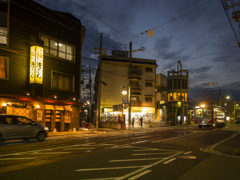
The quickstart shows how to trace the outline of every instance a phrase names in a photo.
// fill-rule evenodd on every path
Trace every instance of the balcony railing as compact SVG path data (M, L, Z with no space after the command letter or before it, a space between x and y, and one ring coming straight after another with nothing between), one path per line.
M134 90L141 90L141 86L139 85L131 85L131 89Z
M141 101L131 101L131 106L141 106Z

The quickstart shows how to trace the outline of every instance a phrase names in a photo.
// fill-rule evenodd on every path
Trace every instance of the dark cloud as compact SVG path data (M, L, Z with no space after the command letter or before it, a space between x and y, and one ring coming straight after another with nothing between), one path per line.
M187 55L181 55L183 52L185 48L183 47L174 51L171 51L171 38L169 37L164 37L160 39L157 39L154 46L155 52L157 52L157 58L164 60L176 60L187 59L190 57Z
M190 74L197 74L204 73L211 69L213 67L211 66L205 66L201 67L190 70L189 71Z

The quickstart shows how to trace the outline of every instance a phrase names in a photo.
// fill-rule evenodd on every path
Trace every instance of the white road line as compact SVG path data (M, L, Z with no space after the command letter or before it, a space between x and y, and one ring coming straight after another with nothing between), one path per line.
M151 153L137 154L131 154L134 155L151 155L164 154L174 154L171 152L165 152L163 153Z
M16 145L23 144L27 144L25 143L15 143L13 144L5 144L8 145Z
M168 161L163 162L163 164L167 164L177 159L178 158L171 158L173 159L169 159Z
M141 138L152 137L150 136L141 136L142 137L129 138L132 139L137 139Z
M151 143L155 143L165 141L172 140L180 138L183 138L188 136L195 135L203 133L204 132L200 132L200 133L195 134L197 133L193 134L185 135L180 137L176 137L172 138L159 140L158 141L154 141ZM207 132L206 130L205 132Z
M193 152L191 151L189 151L187 152L182 154L189 154Z
M127 179L129 180L134 180L146 174L151 172L153 170L147 170L134 176L130 178Z
M126 167L113 167L99 168L85 169L79 169L74 171L92 171L105 170L109 170L120 169L124 169L137 168L141 168L145 166L126 166L128 167L124 166Z
M38 152L50 150L62 149L70 147L73 147L84 146L87 144L80 144L76 145L66 146L59 147L48 149L42 149L36 150L28 151L17 153L8 154L0 155L0 157L4 157L14 155L18 155L31 153L35 153L37 151Z
M152 149L148 148L150 149L145 149L135 150L131 150L134 151L161 151L161 149Z
M92 149L97 149L95 148L88 147L90 148L85 147L87 148L66 148L61 150L79 150Z
M116 160L112 160L108 162L119 162L132 161L141 161L150 160L154 160L165 159L163 158L149 158L145 159L130 159Z
M114 142L122 141L127 140L129 139L122 139L113 141Z
M168 157L166 157L166 159L163 159L153 163L149 165L145 166L142 168L127 174L118 178L113 179L116 180L122 180L127 178L136 174L152 167L161 163L167 159L168 159L178 155L182 153L182 151L180 151Z
M69 152L39 152L41 153L38 152L36 153L31 153L31 155L35 155L44 154L62 154L71 153Z
M132 143L130 144L136 144L146 142L148 140L143 140L145 141L140 141Z
M0 158L0 160L24 160L31 159L35 159L37 157L28 157L26 158Z
M101 178L87 179L81 179L84 180L114 180L120 177L110 177L108 178Z

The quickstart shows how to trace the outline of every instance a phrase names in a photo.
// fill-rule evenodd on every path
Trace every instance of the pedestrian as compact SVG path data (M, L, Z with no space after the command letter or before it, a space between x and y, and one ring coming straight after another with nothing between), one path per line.
M141 126L142 127L143 120L142 115L139 120L140 120Z
M134 128L135 117L133 117L132 120L132 128Z

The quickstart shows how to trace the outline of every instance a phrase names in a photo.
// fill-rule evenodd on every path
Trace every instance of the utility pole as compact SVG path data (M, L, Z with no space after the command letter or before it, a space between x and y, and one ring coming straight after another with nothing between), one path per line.
M102 56L101 58L102 54L102 34L101 32L100 41L99 56L99 80L98 84L99 82L98 87L98 96L97 111L96 126L96 130L98 130L98 128L100 120L101 108L100 110L101 98L101 87L102 79L101 81L102 61ZM93 54L97 54L99 53L95 53ZM94 48L97 49L99 48Z
M92 102L91 89L92 84L90 83L92 82L91 77L91 69L89 66L89 84L90 88L89 86L90 90L90 94L89 107L89 112L90 116L88 117L91 119L89 119L92 124L92 109L91 104Z
M130 130L131 126L131 69L132 53L132 42L130 42L129 47L130 58L129 59L129 83L128 98L128 108L129 106L128 113L128 126Z
M221 106L221 89L219 89L219 106Z
M132 56L132 52L136 52L140 51L144 52L146 48L143 46L139 49L132 50L132 42L130 42L129 47L129 52L130 56L129 61L129 81L128 96L128 104L129 108L128 113L128 125L130 129L131 127L131 71L132 67L131 66Z

